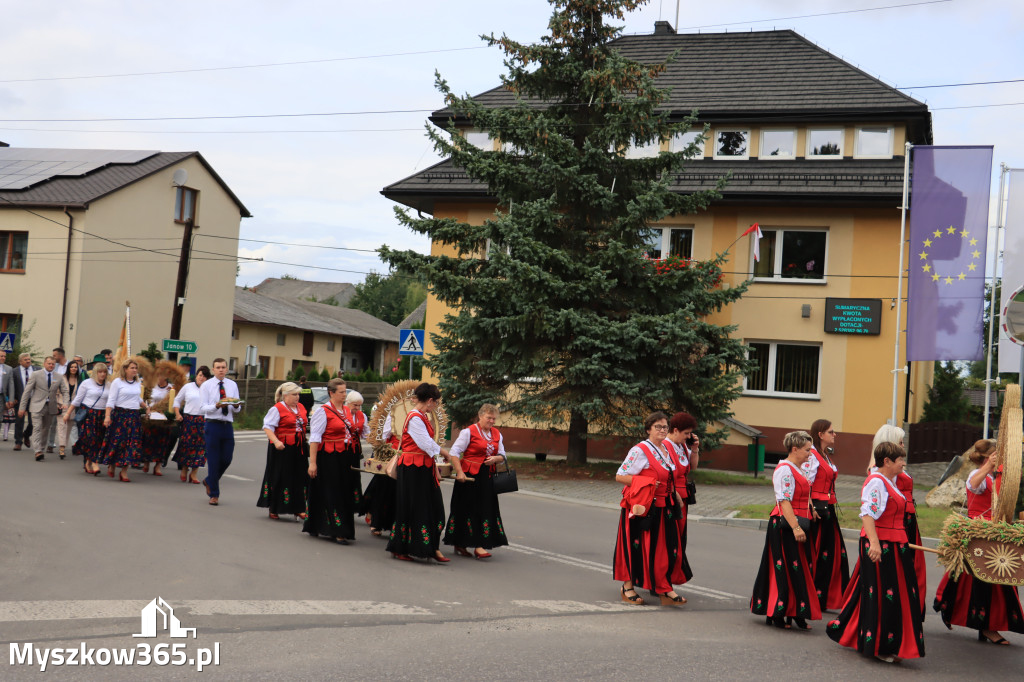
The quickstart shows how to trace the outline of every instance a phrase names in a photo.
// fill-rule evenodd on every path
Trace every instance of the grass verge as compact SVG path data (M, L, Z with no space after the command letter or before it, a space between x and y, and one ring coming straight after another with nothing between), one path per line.
M603 460L591 461L581 466L568 465L565 460L557 460L538 462L534 457L509 457L512 467L516 469L518 477L540 480L583 480L614 481L616 472L621 464L617 461ZM729 472L699 469L695 472L694 479L697 485L746 485L771 486L771 479L762 476L756 479L752 476Z
M919 505L916 510L919 528L922 536L936 538L940 536L944 521L953 511L941 509L935 509ZM860 506L856 504L840 504L838 516L841 528L849 528L858 530L862 527L858 515ZM744 505L738 508L737 518L753 518L766 519L775 505L758 504L756 505Z

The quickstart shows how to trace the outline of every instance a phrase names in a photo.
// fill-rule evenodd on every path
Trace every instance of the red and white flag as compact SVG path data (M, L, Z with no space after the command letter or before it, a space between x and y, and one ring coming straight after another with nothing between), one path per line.
M746 236L753 233L752 245L754 258L757 263L760 259L759 248L759 242L763 235L758 223L755 223L749 227L741 236Z

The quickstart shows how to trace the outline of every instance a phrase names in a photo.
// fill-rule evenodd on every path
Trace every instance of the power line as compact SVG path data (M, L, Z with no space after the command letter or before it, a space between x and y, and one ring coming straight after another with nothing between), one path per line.
M976 86L980 85L1003 84L1024 82L1024 79L1012 79L1010 80L1005 80L977 82L931 85L913 86L900 87L899 89L911 90L916 89L943 88Z
M38 123L49 122L138 122L161 121L228 120L276 118L325 117L340 116L375 115L431 112L433 109L406 109L404 110L375 110L332 112L323 112L280 114L252 114L173 117L148 117L114 118L58 119L0 119L0 122Z
M810 18L868 12L925 5L938 4L953 1L951 0L925 0L925 1L877 7L838 11L767 19L753 20L683 27L678 30L686 30L741 25Z
M332 133L365 133L380 132L423 131L423 127L411 128L342 129L318 130L219 130L212 131L194 130L119 130L67 129L4 127L2 130L15 131L83 133L142 134L188 134L192 135L215 134L255 134Z
M377 249L362 249L350 247L329 246L325 246L313 244L291 243L285 242L226 236L222 235L198 234L197 236L201 237L240 241L289 246L336 250L353 251L372 253L376 253Z

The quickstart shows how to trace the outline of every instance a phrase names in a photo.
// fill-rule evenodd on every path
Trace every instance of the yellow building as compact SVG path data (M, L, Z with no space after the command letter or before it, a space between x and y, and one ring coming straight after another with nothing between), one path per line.
M903 94L790 31L714 34L677 34L664 22L658 22L654 35L624 36L613 43L625 56L646 63L660 63L679 53L659 79L673 88L666 106L680 118L695 110L711 130L698 155L672 183L677 192L711 189L722 175L731 174L722 198L703 213L666 219L650 248L653 259L670 255L703 260L728 250L730 255L723 286L754 280L744 297L711 319L715 323L735 326L759 367L745 378L743 395L732 406L735 419L760 431L768 451L781 451L782 433L808 428L815 419L828 418L840 434L835 455L844 471L862 471L873 434L892 414L894 344L904 323L896 320L901 198L904 176L904 143L932 144L931 117L926 105ZM384 196L426 213L480 225L496 209L485 188L447 160L383 189ZM897 420L915 421L920 415L931 374L931 363L913 363L909 375L899 374ZM509 421L503 433L509 449L564 451L565 439ZM710 455L716 466L744 468L750 431L734 428L726 446ZM657 145L625 150L630 158L683 151L699 134L700 128ZM468 142L498 151L501 142L457 119ZM488 107L510 104L512 95L500 87L477 96ZM429 298L425 328L436 331L447 310ZM620 444L590 441L591 455L621 456ZM756 261L751 238L740 236L755 222L763 232ZM443 128L452 112L439 109L430 119ZM453 253L434 243L432 254Z
M103 348L116 348L127 300L132 304L132 352L169 337L182 239L188 221L194 222L196 250L190 264L180 337L198 343L198 354L205 362L228 351L240 219L251 214L198 152L176 152L58 149L26 149L5 146L0 148L0 282L3 291L0 319L2 331L29 332L30 341L43 356L57 345L89 359Z

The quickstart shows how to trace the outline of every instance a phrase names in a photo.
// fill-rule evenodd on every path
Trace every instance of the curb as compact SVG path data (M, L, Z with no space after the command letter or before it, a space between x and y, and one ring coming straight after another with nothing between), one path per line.
M719 525L738 527L742 527L762 531L767 529L768 519L752 519L746 518L742 519L725 517L701 517L693 515L687 518L694 521ZM859 539L860 535L860 531L856 529L849 529L843 528L841 531L845 539L855 541ZM941 541L940 539L928 537L922 537L922 545L933 549L937 547Z

